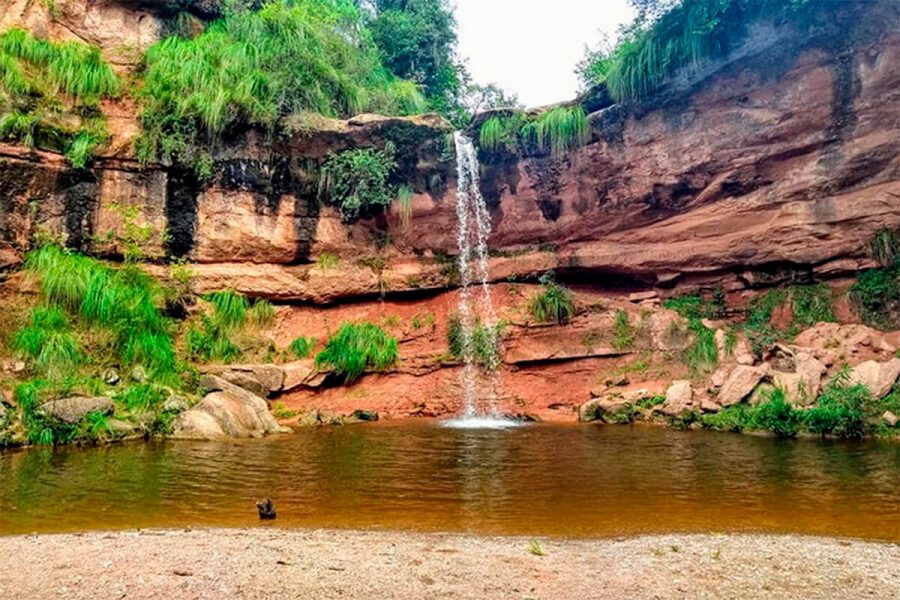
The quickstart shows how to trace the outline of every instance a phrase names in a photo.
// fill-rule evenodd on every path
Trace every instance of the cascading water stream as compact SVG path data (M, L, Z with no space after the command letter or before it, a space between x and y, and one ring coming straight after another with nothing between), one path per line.
M458 310L461 328L461 356L464 365L460 376L463 398L463 416L450 424L467 425L497 426L516 423L498 418L496 402L499 379L496 352L480 352L484 368L480 370L476 360L476 335L478 344L488 348L495 348L498 344L496 329L497 318L492 303L489 275L488 239L490 234L490 217L480 190L479 179L479 167L476 151L471 141L457 131L454 135L457 164L457 220L458 266L460 285ZM473 285L480 291L480 302L476 301Z

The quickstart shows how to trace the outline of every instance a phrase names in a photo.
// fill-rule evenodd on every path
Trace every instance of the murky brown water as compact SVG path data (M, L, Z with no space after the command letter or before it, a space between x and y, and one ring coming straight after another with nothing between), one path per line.
M0 453L0 534L147 527L259 525L253 501L271 495L278 510L277 526L381 528L534 535L597 536L673 531L722 532L745 531L786 532L900 540L900 444L871 442L847 443L774 439L700 432L681 432L654 428L536 425L508 430L454 430L418 423L311 429L289 436L235 443L142 443L83 449L35 450Z

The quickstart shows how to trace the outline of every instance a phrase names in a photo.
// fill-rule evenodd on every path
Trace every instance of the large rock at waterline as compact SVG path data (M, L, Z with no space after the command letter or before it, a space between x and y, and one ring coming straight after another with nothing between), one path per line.
M768 365L764 365L757 367L742 365L738 365L730 374L719 391L717 398L718 403L724 407L740 403L752 393L755 387L769 375L769 370Z
M239 389L226 391L218 391L208 394L198 405L183 413L176 419L173 430L173 437L187 439L207 439L253 437L260 437L266 434L283 431L269 411L266 401L255 394Z
M672 383L666 391L666 399L661 409L664 414L674 417L682 417L693 411L693 392L690 381L686 380L679 380Z
M785 372L777 371L773 372L773 383L784 390L788 401L796 405L811 405L819 395L823 377L826 372L826 366L809 352L798 352L793 358L794 372Z
M875 399L880 399L888 394L900 376L900 358L894 358L889 361L881 363L874 361L866 361L853 368L850 375L850 384L864 384L869 390Z
M98 412L105 414L111 414L114 409L113 401L107 397L87 397L78 396L47 402L41 405L38 410L47 417L55 419L71 424L78 424L87 414Z
M594 398L578 407L579 420L583 422L590 422L598 419L603 420L605 415L619 413L637 405L639 401L655 397L658 392L645 388L609 392L598 398Z

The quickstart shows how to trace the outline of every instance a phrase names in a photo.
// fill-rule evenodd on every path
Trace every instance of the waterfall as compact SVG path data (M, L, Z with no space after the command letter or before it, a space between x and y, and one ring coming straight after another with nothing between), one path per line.
M460 283L458 311L461 327L461 343L463 367L460 377L463 397L463 418L496 417L497 364L486 364L483 374L476 361L476 342L492 348L497 345L496 332L497 318L492 304L489 274L488 238L490 234L490 217L479 187L479 168L476 152L472 142L457 131L454 135L457 164L457 220L458 268ZM476 329L480 339L476 341Z

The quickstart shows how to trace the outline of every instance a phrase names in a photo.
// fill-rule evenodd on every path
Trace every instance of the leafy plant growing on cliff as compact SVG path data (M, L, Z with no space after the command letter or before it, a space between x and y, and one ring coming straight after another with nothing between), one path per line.
M894 230L884 228L877 233L869 245L869 253L882 267L863 272L850 290L850 298L857 308L862 319L868 325L884 329L893 327L900 323L900 229Z
M575 315L574 297L571 291L555 282L551 274L544 274L540 280L543 288L541 292L533 296L529 303L529 310L533 318L540 323L568 323Z
M146 54L144 80L141 96L144 102L143 134L137 149L141 160L179 160L191 165L228 131L251 125L274 131L281 116L309 111L330 117L345 117L364 112L405 115L424 111L426 104L415 84L396 78L385 68L356 7L350 2L323 2L311 0L273 0L257 10L234 11L207 26L201 34L189 39L173 35L152 46Z
M398 344L397 339L387 334L383 329L369 322L343 323L337 333L327 341L326 346L316 357L316 366L332 368L336 375L343 378L344 382L349 384L357 379L368 369L382 371L393 365L398 360Z
M21 28L12 28L0 34L0 137L21 142L26 145L64 152L72 165L79 169L87 165L97 147L105 143L108 137L104 120L98 109L100 99L118 96L122 85L109 65L101 58L99 48L79 42L52 42L38 38Z
M330 155L321 169L320 196L340 208L344 221L351 221L359 217L360 213L373 207L390 205L395 195L394 189L389 183L389 178L396 165L393 153L390 149L357 148Z

